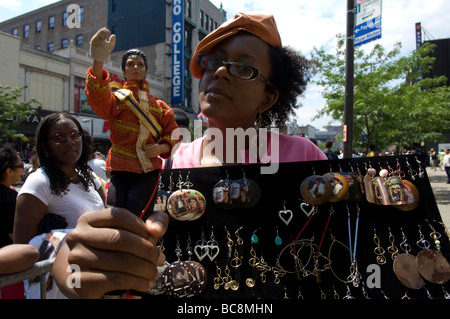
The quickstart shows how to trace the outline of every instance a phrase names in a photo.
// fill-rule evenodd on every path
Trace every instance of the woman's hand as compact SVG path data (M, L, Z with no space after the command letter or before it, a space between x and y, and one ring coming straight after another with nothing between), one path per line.
M168 215L162 212L156 212L149 217L145 223L126 209L120 208L108 208L97 212L87 212L79 218L76 228L66 236L67 245L64 245L58 253L53 270L55 278L59 287L66 296L82 298L100 298L107 292L117 290L131 289L140 291L144 291L153 286L158 274L157 266L162 266L165 260L165 256L156 245L159 238L163 236L167 229L168 223ZM67 270L67 265L74 265L73 269L80 269L79 277ZM72 284L71 279L76 279Z

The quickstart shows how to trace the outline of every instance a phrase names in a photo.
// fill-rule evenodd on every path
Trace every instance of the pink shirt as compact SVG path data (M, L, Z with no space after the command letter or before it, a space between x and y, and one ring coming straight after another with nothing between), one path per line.
M273 133L271 132L267 134L267 145L268 151L262 159L262 163L276 162L278 163L323 160L328 160L324 152L308 139L301 137ZM197 139L190 143L178 143L179 146L173 156L172 168L192 168L201 167L202 143L205 137ZM255 161L251 162L248 156L249 151L243 151L241 154L241 159L243 164L255 163ZM272 148L278 153L278 157L275 153L272 153Z

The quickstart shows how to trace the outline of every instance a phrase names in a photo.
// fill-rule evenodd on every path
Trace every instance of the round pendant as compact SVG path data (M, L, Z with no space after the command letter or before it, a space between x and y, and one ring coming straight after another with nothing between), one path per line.
M185 261L187 264L191 266L193 276L195 277L195 281L193 283L191 288L192 292L192 296L194 296L198 295L206 288L207 282L207 273L205 269L202 264L196 261L194 261L188 260L190 261Z
M338 173L331 172L323 175L323 178L329 180L332 186L332 195L330 199L328 200L331 202L337 202L342 200L348 198L349 186L347 179L342 175Z
M168 266L164 271L162 278L162 285L166 294L171 297L183 298L184 297L191 297L199 295L205 289L207 280L206 271L200 263L193 261L176 261Z
M231 188L231 186L234 181L226 179L227 180L222 180L215 184L214 188L213 189L213 199L214 203L218 205L220 207L226 209L230 209L236 207L236 206L233 202L230 196Z
M170 264L166 262L163 266L157 267L158 271L158 277L156 281L156 286L153 288L146 291L146 293L150 294L151 295L160 295L164 293L165 292L162 281L164 271Z
M417 263L417 267L419 272L423 278L432 283L438 284L442 284L446 282L450 279L450 266L448 262L441 252L437 250L432 250L423 250L418 254L416 259Z
M393 265L393 269L395 274L401 283L408 288L413 289L420 289L424 287L425 283L420 274L417 268L416 257L410 254L402 253L397 256L394 261Z
M398 209L402 211L410 211L417 207L419 203L419 192L415 185L411 182L407 180L402 180L405 189L405 193L407 198L407 203L404 205L394 206Z
M261 191L257 183L250 179L246 178L242 178L233 182L230 189L230 196L232 203L240 207L247 208L254 207L259 201L261 197Z
M204 213L206 209L206 201L203 195L199 192L195 190L189 189L182 189L175 192L168 197L167 209L169 213L174 219L182 221L192 221L197 219L201 217Z
M305 179L302 183L300 187L300 192L304 200L310 204L315 205L320 205L325 203L329 201L329 200L333 195L333 191L332 186L328 179L322 177L318 175L314 175Z
M171 194L171 193L168 192L163 190L158 190L156 196L155 202L153 210L154 212L161 211L166 212L167 210L167 201Z

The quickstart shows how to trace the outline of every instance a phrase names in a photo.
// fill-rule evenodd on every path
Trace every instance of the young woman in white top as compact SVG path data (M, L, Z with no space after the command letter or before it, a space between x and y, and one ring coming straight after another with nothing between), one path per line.
M86 146L88 142L84 135L80 124L72 115L61 113L54 113L44 118L38 126L36 134L37 151L40 166L34 173L30 174L21 189L17 199L14 230L14 243L27 243L35 236L40 234L39 225L51 216L57 215L64 218L67 225L52 225L52 228L74 228L80 215L88 211L94 211L104 208L104 201L105 195L100 182L87 164L89 150ZM51 218L49 222L57 220L63 220L60 218Z

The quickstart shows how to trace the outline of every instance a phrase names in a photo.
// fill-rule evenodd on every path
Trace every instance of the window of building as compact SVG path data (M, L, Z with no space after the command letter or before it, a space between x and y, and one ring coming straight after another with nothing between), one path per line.
M41 46L40 45L36 45L35 48L36 50L40 50L41 48Z
M62 26L67 26L67 21L69 13L67 12L63 12L62 15Z
M47 48L48 46L48 51L50 52L54 51L54 43L53 42L49 42Z
M54 29L55 25L55 16L50 16L48 22L48 29L50 30Z
M37 20L35 23L35 34L39 34L41 31L42 26L42 22L41 20Z
M18 28L13 28L12 31L11 35L12 34L14 36L18 36Z
M66 38L65 38L61 40L61 48L67 48L69 43L68 39Z
M210 30L208 31L213 31L214 23L212 18L210 18Z
M205 23L204 27L206 31L207 30L208 32L209 28L209 17L206 13L205 16Z
M80 7L80 11L79 12L80 16L79 19L80 17L80 22L84 21L84 7Z
M117 2L116 0L112 0L111 11L114 12L116 11L117 6Z
M77 35L76 38L76 44L78 45L82 45L83 43L83 35Z
M24 38L28 38L29 36L29 24L25 24L27 25L24 25L23 32L23 36Z
M186 15L188 18L192 18L191 9L192 5L191 7L191 0L186 0Z
M200 11L200 24L203 29L204 26L204 13L201 9Z

